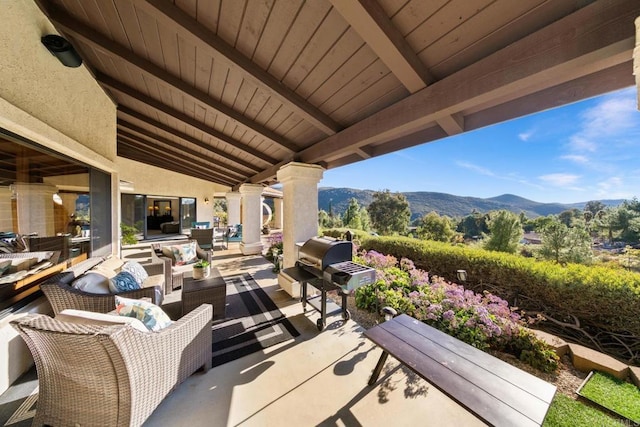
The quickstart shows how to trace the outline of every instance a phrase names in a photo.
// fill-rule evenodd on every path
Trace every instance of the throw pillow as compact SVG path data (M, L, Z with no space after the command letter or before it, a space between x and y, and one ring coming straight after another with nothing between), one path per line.
M183 265L197 262L196 241L193 241L186 244L171 247L172 249L175 260L175 265Z
M72 282L72 287L81 291L94 294L110 294L111 292L109 284L109 279L100 274L93 272L87 272Z
M144 301L120 297L116 295L115 299L116 305L116 311L120 316L133 317L139 319L150 331L158 331L172 324L172 321L168 316L161 308L154 304Z
M125 271L121 271L120 273L116 274L113 278L109 279L109 287L112 293L117 293L132 290L141 289L141 287L136 280L134 276L130 273Z
M139 320L136 318L120 316L115 313L111 314L99 313L87 311L71 309L65 309L54 318L57 320L77 324L106 326L122 324L130 324L133 328L142 332L148 333L149 329Z
M148 274L141 264L135 261L127 261L123 266L121 271L125 271L130 273L135 278L137 283L142 286L143 282L148 278Z

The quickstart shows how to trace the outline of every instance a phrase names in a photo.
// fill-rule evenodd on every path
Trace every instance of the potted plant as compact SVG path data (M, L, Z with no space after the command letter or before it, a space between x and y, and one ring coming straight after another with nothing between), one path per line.
M207 260L199 259L193 266L193 278L197 280L202 279L209 277L210 273L210 264Z

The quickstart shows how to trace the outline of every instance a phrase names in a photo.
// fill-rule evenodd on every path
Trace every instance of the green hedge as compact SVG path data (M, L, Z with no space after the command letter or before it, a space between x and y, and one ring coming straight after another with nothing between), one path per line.
M413 260L416 266L450 281L457 282L456 270L461 269L467 270L469 288L486 289L524 310L531 311L541 311L559 320L572 324L577 318L583 330L593 335L603 331L613 334L632 335L636 340L640 332L640 275L624 270L571 264L564 266L552 262L538 261L520 256L449 244L401 237L376 237L367 235L360 238L361 248ZM629 355L631 360L638 356Z

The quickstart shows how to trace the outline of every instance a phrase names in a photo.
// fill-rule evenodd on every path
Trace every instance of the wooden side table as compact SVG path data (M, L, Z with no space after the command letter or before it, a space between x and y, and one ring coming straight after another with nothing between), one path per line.
M220 274L217 268L212 267L210 276L206 279L196 280L190 277L185 277L182 288L182 310L183 316L203 303L208 303L213 305L213 320L225 319L226 291L226 283L224 279Z

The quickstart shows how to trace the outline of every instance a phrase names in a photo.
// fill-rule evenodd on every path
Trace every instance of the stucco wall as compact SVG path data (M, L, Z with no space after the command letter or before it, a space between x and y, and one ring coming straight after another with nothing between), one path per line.
M128 181L133 183L134 190L121 191L125 193L181 197L195 197L197 201L197 221L212 221L213 213L213 201L214 193L230 191L229 187L224 186L159 168L137 162L125 158L117 157L116 164L120 180ZM209 203L205 205L204 198L209 198Z
M41 35L56 33L52 25L31 0L0 0L0 14L2 21L0 28L0 127L56 151L112 174L112 183L116 184L112 197L114 213L119 212L119 200L117 190L117 176L114 164L116 156L116 106L98 85L85 67L69 68L64 66L40 43ZM12 317L28 311L46 312L49 307L43 296L0 323L0 394L32 364L31 355L8 322ZM118 219L115 213L112 224L114 248L118 248Z
M38 142L84 161L95 166L108 167L103 160L113 160L116 156L116 109L114 104L95 81L84 65L77 68L64 67L44 46L39 39L45 34L58 34L46 17L32 0L2 0L2 23L0 30L0 98L30 116L38 119L69 139L81 144L71 144L69 140L63 141L55 132L49 131ZM15 112L5 111L0 104L0 117L10 114L16 125L12 131L22 134L23 117L15 117ZM48 142L45 137L51 137Z

